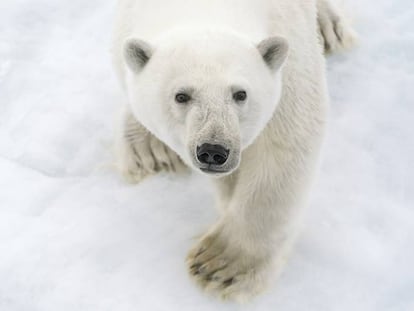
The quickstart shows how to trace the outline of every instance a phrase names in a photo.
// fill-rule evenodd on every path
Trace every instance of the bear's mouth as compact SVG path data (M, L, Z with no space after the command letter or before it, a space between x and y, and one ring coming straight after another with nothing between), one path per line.
M205 174L215 177L219 177L227 175L232 173L236 168L234 168L231 166L221 166L213 165L209 165L207 166L198 166L198 169Z
M208 166L210 167L201 167L200 170L206 173L226 173L229 171L221 169L219 169L214 167Z

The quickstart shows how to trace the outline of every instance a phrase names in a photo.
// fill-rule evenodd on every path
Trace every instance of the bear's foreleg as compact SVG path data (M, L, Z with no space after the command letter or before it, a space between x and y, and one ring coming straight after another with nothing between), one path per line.
M299 151L287 150L283 151L273 147L266 150L270 145L257 143L255 147L243 153L243 159L235 177L229 176L217 181L221 203L227 202L227 207L223 211L222 217L212 229L204 235L194 249L189 253L188 262L190 272L194 277L198 284L208 291L223 298L228 298L243 302L265 289L271 275L279 272L297 232L296 228L306 197L312 166L308 161L314 162L315 157L305 156ZM225 186L230 180L235 184L228 188L220 188Z

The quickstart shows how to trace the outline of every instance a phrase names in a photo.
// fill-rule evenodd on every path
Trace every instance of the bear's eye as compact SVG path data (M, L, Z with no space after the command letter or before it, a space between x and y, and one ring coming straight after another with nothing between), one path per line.
M247 95L246 91L238 91L233 94L233 99L237 102L241 102L246 100L247 99Z
M190 101L191 100L191 96L185 93L178 93L177 95L176 93L175 99L177 103L186 103Z

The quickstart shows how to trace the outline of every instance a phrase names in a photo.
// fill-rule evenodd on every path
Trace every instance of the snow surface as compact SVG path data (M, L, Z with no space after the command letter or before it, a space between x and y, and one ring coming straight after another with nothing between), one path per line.
M114 121L121 95L111 67L109 52L110 31L114 6L113 1L83 0L0 0L0 311L99 310L302 310L414 310L414 191L413 187L414 59L414 3L409 0L351 0L347 3L360 36L360 47L348 54L332 57L328 64L332 106L329 134L324 150L324 161L300 239L285 272L273 288L247 306L219 302L204 295L188 278L184 259L194 237L215 220L212 195L201 177L181 178L160 175L137 186L126 185L110 168Z

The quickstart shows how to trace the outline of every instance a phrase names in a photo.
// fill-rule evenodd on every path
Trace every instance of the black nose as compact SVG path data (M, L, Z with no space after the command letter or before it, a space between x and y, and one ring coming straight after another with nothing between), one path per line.
M229 150L220 145L215 145L206 143L199 146L197 148L197 158L201 163L206 164L220 165L224 164L227 160L229 152Z

